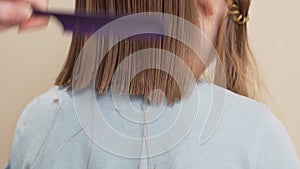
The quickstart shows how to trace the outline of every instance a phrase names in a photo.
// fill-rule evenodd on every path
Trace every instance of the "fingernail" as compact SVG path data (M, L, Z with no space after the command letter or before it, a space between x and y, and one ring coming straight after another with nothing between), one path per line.
M33 11L32 10L31 5L27 4L25 4L23 8L22 8L25 15L26 19L29 19L31 16Z

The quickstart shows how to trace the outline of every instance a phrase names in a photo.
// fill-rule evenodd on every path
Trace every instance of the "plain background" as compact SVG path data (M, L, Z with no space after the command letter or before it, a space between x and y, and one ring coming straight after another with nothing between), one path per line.
M10 148L16 123L23 109L33 98L46 91L52 86L54 80L63 64L67 54L71 38L70 34L64 34L55 20L52 20L48 28L40 30L20 33L13 29L0 33L0 77L1 81L0 94L0 167L5 164L9 157ZM300 25L298 9L300 5L300 0L294 0L280 1L278 0L255 0L251 10L251 21L249 22L251 45L258 62L265 83L271 94L265 101L271 109L283 122L287 128L299 155L300 155L300 119L299 108L300 88L300 70L299 66L300 60L299 40L300 36ZM50 0L50 4L49 9L62 9L68 11L72 11L75 0Z

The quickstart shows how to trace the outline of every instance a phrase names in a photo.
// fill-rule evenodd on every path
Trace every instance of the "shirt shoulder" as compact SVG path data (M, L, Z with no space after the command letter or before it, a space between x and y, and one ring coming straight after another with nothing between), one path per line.
M67 100L66 97L68 97L66 92L66 88L59 88L58 86L54 86L48 91L33 99L24 109L17 123L12 144L10 158L10 168L22 168L27 165L30 166L32 161L34 161L35 155L38 154L40 146L47 135L49 130L52 126L55 119L55 114L58 114L60 108L64 105L63 102Z
M39 120L39 118L46 118L47 116L52 114L54 109L56 108L64 102L68 96L67 92L66 92L68 88L67 87L63 87L53 86L52 88L40 95L36 97L30 102L27 105L24 109L19 119L19 121L17 125L17 128L23 128L22 125L24 125L28 124L33 120Z
M219 127L221 135L224 134L225 141L230 141L237 152L247 154L252 161L253 168L276 169L286 168L295 169L300 169L300 164L296 152L285 125L274 114L266 104L235 93L226 89L220 89L226 91L226 98L223 117ZM214 86L216 88L220 87Z

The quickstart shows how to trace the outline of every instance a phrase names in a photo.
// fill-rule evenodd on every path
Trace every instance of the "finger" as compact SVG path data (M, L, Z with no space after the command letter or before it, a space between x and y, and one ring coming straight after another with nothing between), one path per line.
M47 10L48 4L48 0L16 0L19 1L25 2L31 4L32 8L42 10Z
M29 19L29 20L25 22L20 24L19 29L21 31L34 28L39 28L47 26L49 22L50 18L51 17L42 17L38 16L34 16Z
M50 17L42 16L32 16L28 21L21 23L19 27L19 31L23 31L28 29L37 28L43 27L48 25L49 23ZM28 3L30 3L33 9L43 10L47 10L48 4L48 0L19 0L17 1L22 1Z
M23 22L29 19L32 13L32 10L30 4L26 3L27 2L13 1L1 0L0 3L0 22L7 24L17 24L21 22Z
M0 31L4 30L12 26L13 25L5 24L0 24Z

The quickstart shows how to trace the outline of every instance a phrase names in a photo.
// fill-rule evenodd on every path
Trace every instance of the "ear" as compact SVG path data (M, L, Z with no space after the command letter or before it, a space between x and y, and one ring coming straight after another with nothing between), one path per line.
M200 12L206 16L211 16L215 14L217 5L217 0L195 0L197 5L198 11L199 12Z

